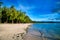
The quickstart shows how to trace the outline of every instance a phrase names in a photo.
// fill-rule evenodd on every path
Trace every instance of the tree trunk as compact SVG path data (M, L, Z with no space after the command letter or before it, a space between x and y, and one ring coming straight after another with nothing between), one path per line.
M0 24L1 22L1 17L0 19Z
M20 24L20 19L19 22Z
M0 16L0 24L1 22L1 17L2 19L1 15ZM1 14L1 6L0 8L0 14Z
M12 19L12 23L13 25L13 21Z
M7 16L6 23L8 23L8 18Z
M17 22L18 24L18 19Z

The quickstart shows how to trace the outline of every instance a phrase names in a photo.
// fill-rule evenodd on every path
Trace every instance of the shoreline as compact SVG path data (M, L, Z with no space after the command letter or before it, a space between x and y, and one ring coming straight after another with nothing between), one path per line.
M10 38L13 37L13 35L15 35L14 37L16 37L16 35L18 35L19 34L21 39L22 39L22 37L21 34L26 34L26 32L30 25L32 25L32 23L20 23L20 24L0 24L0 38L1 40L14 40ZM15 38L16 39L16 38Z

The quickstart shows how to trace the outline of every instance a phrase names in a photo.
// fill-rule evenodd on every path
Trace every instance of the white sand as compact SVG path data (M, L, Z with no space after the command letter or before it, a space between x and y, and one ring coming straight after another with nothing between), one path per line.
M14 40L12 38L14 35L15 33L15 35L21 33L25 33L26 31L24 30L30 26L28 25L32 25L29 23L27 24L0 24L0 40Z

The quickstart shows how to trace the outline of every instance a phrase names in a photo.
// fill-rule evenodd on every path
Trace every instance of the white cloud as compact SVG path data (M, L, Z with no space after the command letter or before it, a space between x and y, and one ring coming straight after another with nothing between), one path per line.
M60 1L58 1L57 4L60 4Z
M38 20L43 21L60 21L60 17L59 13L54 13L50 14L40 15L41 18Z
M25 6L20 4L17 9L19 9L23 11L28 12L30 10L36 8L33 6Z
M32 5L33 6L27 6L20 4L17 8L17 10L23 10L21 11L26 12L26 16L27 14L31 19L31 17L32 13L31 15L32 11L30 11L36 7Z

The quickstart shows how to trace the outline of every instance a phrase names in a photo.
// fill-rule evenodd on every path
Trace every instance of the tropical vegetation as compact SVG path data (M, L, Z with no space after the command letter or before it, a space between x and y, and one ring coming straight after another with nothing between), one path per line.
M9 8L5 6L2 7L3 2L0 2L0 23L29 23L33 21L25 14L27 13L20 10L16 10L14 6L13 5Z

